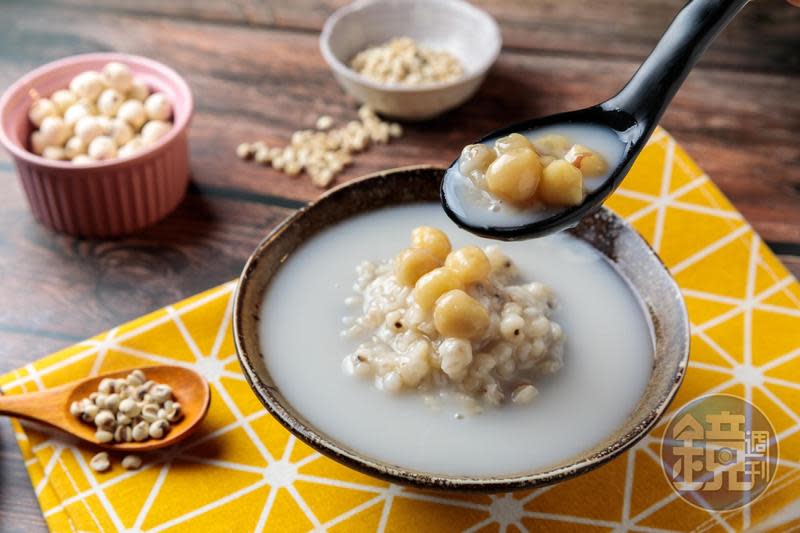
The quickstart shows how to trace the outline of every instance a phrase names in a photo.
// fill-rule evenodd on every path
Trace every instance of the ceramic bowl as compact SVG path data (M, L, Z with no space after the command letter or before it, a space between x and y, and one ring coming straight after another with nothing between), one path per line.
M384 115L401 119L414 120L428 119L458 106L467 100L477 91L500 52L502 40L498 26L492 17L485 12L461 0L361 0L337 10L325 23L320 39L322 55L333 71L335 77L346 92ZM381 44L395 37L410 37L431 48L449 51L459 59L465 70L464 76L453 81L413 86L380 83L359 75L347 66L354 55L368 47Z
M602 442L596 443L582 454L562 463L509 476L457 477L412 470L380 461L359 452L344 442L336 441L314 427L285 398L271 376L261 352L259 338L259 316L268 310L260 308L266 288L289 254L326 227L363 212L405 203L439 200L439 185L445 169L430 167L409 167L376 174L337 187L306 208L300 210L271 232L260 244L247 262L235 294L233 326L236 348L243 372L256 395L274 417L296 436L332 459L373 476L396 483L426 488L453 490L506 491L533 487L559 481L585 472L610 460L642 438L664 413L679 387L688 364L689 342L688 318L681 293L665 267L644 240L626 223L610 211L603 209L584 219L571 233L594 247L612 263L643 302L653 328L654 352L651 375L643 396L624 424L616 429Z
M0 99L0 142L12 156L30 207L36 219L54 230L82 237L107 237L128 234L156 222L172 211L183 199L189 180L188 127L193 111L193 98L187 83L172 69L160 63L143 57L114 53L93 53L68 57L45 65L27 74L7 89ZM29 138L33 127L26 115L36 95L49 96L58 89L67 88L72 77L86 70L101 70L110 60L124 63L154 91L164 92L169 98L173 108L173 126L167 135L151 146L129 157L78 165L65 161L48 160L33 153L29 148Z

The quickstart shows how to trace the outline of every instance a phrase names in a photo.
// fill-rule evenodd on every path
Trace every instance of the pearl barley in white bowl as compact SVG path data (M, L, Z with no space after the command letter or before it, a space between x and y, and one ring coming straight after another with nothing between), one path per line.
M485 12L461 0L360 0L338 10L326 21L320 39L321 52L343 89L357 100L385 115L408 120L423 120L437 116L464 103L477 91L499 54L502 42L499 29L493 18ZM378 46L400 37L409 37L419 45L432 50L448 52L458 59L463 69L463 75L451 80L417 85L382 83L359 74L350 67L352 59L359 53L371 47Z

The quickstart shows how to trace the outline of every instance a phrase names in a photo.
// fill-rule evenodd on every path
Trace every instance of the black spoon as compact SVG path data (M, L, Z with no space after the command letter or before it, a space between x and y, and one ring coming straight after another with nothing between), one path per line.
M494 131L477 142L483 142L516 132L524 132L561 124L581 124L605 127L615 132L624 145L623 154L606 179L577 206L564 208L551 215L531 223L509 226L493 226L469 220L454 189L457 179L464 179L458 171L458 159L452 163L442 181L441 199L445 212L459 226L477 235L504 240L515 240L539 237L574 226L585 216L595 210L620 184L656 126L669 103L696 62L711 42L749 0L689 0L672 22L656 46L631 79L617 95L598 105L589 108L528 120Z

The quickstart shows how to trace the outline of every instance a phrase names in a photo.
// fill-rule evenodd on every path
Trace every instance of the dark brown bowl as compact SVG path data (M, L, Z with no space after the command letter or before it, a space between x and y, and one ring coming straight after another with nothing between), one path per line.
M322 229L354 215L383 207L405 203L439 200L439 187L444 168L422 166L395 169L367 176L333 189L314 203L292 215L265 238L250 257L240 278L235 296L233 325L236 348L243 372L255 393L271 414L293 434L332 459L370 475L404 485L445 490L475 490L491 492L530 488L556 482L588 471L613 458L640 440L663 414L678 390L688 364L689 344L689 324L686 310L680 291L663 264L641 236L619 217L604 208L583 220L571 233L592 245L610 260L643 302L652 323L655 347L652 373L644 395L623 426L616 429L607 439L568 461L546 468L509 476L484 477L448 476L412 470L375 460L320 432L288 403L272 379L260 350L258 325L263 295L272 277L281 267L287 256Z

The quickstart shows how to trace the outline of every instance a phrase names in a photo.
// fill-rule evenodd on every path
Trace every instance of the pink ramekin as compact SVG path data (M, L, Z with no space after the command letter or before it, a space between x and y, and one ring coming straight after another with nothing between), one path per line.
M184 197L189 179L188 146L188 127L193 111L193 99L187 83L172 68L143 57L114 53L94 53L68 57L45 65L29 73L12 85L0 99L0 142L12 156L31 209L36 219L52 229L73 235L88 237L106 237L128 234L156 222L171 212ZM100 70L109 61L117 61L125 64L153 90L163 92L170 98L173 108L173 127L168 134L153 145L130 157L82 165L44 159L29 150L29 138L33 127L26 116L33 101L33 94L48 97L58 89L66 88L75 75L86 70Z

